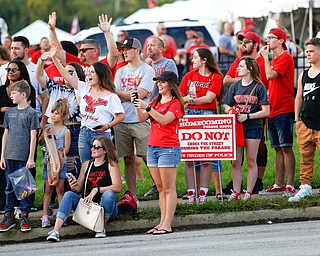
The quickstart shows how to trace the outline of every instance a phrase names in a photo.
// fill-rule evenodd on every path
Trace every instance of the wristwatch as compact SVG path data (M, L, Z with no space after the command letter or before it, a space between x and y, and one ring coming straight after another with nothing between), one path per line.
M146 112L150 112L151 110L151 106L147 106L146 110L145 108Z

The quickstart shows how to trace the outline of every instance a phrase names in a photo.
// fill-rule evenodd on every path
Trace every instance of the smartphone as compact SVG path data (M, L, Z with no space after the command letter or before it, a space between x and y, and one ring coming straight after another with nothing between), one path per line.
M95 130L103 128L102 127L102 125L99 125L93 128Z
M75 179L74 175L71 173L66 173L66 175L69 181L70 180Z
M138 92L132 92L134 100L132 101L134 102L139 99L138 94Z

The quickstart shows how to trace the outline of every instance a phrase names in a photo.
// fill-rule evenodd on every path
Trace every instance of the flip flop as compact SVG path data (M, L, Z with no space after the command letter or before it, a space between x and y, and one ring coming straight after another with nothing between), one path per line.
M216 195L216 199L220 200L225 199L227 199L227 197L224 193L220 194L222 193L217 193Z
M159 229L152 234L154 235L161 235L173 233L173 228L171 231L164 229Z
M157 231L158 231L158 228L154 227L153 228L145 232L145 234L152 234Z

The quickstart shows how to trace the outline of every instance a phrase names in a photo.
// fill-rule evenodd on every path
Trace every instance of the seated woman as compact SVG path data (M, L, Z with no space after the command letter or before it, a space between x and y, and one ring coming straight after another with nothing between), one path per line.
M59 241L59 235L61 227L71 211L76 209L80 199L79 192L83 194L85 203L97 202L104 208L105 228L108 221L117 217L118 211L115 193L119 193L122 189L122 185L120 171L118 163L118 157L114 146L110 139L102 135L95 138L91 147L91 151L93 160L87 161L83 163L78 180L73 177L68 181L72 190L65 193L60 204L56 219L55 225L53 230L49 232L46 240L51 241ZM106 237L105 229L100 233L96 233L95 237L97 238Z

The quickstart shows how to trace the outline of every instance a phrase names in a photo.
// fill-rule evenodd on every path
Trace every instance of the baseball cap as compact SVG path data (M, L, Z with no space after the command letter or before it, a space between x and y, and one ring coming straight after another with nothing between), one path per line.
M256 21L255 23L252 19L246 19L245 22L245 26L254 25L256 25Z
M200 37L204 38L204 34L201 32L199 31L198 30L194 36L194 38L200 38Z
M128 49L132 49L130 48L137 49L142 49L142 46L139 40L135 38L130 38L126 39L123 43L122 47Z
M171 80L172 81L176 84L178 84L178 80L177 76L174 72L170 71L164 71L161 75L153 78L154 81L167 81Z
M242 41L244 38L255 41L256 43L260 44L261 41L259 36L257 36L259 35L253 32L248 32L244 34L241 34L243 33L238 34L237 39L238 37L238 40Z
M284 50L287 50L286 41L286 35L285 31L279 28L274 28L270 30L269 33L270 34L272 34L276 36L280 39L283 39L283 45L282 43Z

